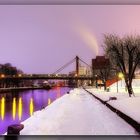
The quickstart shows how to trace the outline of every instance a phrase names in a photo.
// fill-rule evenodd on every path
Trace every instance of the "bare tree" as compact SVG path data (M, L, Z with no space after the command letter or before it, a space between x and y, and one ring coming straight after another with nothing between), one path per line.
M127 89L130 97L131 97L132 94L134 94L132 87L132 82L136 68L139 66L140 62L140 37L139 35L131 36L126 36L122 37L122 38L116 35L109 34L104 36L104 47L106 55L110 58L111 62L116 66L116 69L118 69L123 73Z
M97 85L97 78L99 80L100 79L101 80L103 85L104 85L104 89L105 91L107 87L106 84L107 80L112 76L111 63L109 61L109 59L108 59L103 56L100 56L105 58L105 59L101 61L97 61L96 64L94 60L93 70L93 74L95 78L96 82L96 87Z
M104 90L106 90L107 86L106 83L109 78L111 75L111 66L109 63L107 66L102 69L99 69L99 74L100 78L102 81L104 86Z

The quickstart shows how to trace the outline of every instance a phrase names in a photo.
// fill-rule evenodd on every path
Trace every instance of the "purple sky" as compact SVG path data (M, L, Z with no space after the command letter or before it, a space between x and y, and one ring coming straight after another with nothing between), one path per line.
M0 63L4 63L9 62L21 69L27 73L52 73L64 64L73 59L77 55L90 64L92 59L98 54L99 55L103 54L101 46L103 42L103 34L108 33L115 33L120 35L140 33L140 5L134 5L136 6L128 5L130 6L122 5L111 6L103 5L67 5L69 6L63 5L46 5L42 6L36 5L37 6L26 5L8 6L1 5L0 8Z

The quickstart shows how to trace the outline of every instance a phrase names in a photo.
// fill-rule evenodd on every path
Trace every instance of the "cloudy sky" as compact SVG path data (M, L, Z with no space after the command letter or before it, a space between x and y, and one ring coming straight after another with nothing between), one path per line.
M140 34L140 5L128 5L130 6L124 5L83 5L42 5L18 5L14 6L2 5L0 7L0 63L4 63L9 62L21 69L26 73L52 73L66 63L71 60L77 55L90 64L92 59L97 55L102 55L103 51L101 47L103 43L103 34L108 33L115 33L120 35L131 34ZM64 71L69 71L71 68Z

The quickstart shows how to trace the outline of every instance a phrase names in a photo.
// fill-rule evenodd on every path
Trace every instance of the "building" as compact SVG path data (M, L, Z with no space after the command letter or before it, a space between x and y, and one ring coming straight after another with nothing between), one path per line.
M98 69L102 69L108 67L108 66L110 63L109 64L109 59L107 58L104 57L106 56L96 56L96 58L94 59L92 59L92 68L93 70Z
M90 76L91 74L91 69L84 66L79 66L79 76ZM76 76L76 71L71 71L70 73L69 71L69 76Z
M134 76L135 75L134 77L137 79L140 79L140 69L138 68L135 72Z
M94 59L92 59L92 72L93 76L95 79L94 84L96 85L96 89L98 85L104 86L106 89L106 82L109 77L111 74L110 64L109 59L104 56L96 56L96 58Z
M80 66L79 69L79 76L83 76L87 75L87 68L84 66Z

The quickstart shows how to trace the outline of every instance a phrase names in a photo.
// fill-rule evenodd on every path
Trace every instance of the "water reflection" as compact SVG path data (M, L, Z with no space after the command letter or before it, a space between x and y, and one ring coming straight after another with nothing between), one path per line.
M34 111L40 110L49 105L55 100L60 97L66 93L71 89L66 87L62 88L58 87L48 91L49 90L31 90L19 92L18 91L11 93L0 93L0 134L2 134L6 132L7 128L9 125L19 123L32 116Z
M48 105L52 104L51 103L51 99L49 97L48 99Z
M1 119L4 120L5 112L5 99L6 98L2 97L1 102Z
M22 114L22 98L20 96L18 106L18 114L19 120L21 120Z
M29 106L30 110L30 116L34 115L33 114L34 109L33 100L33 99L31 97L30 102L30 108Z
M57 93L57 97L55 98L59 98L61 95L60 91L60 87L56 87Z
M13 120L15 120L16 114L16 98L14 96L12 106L12 112Z

